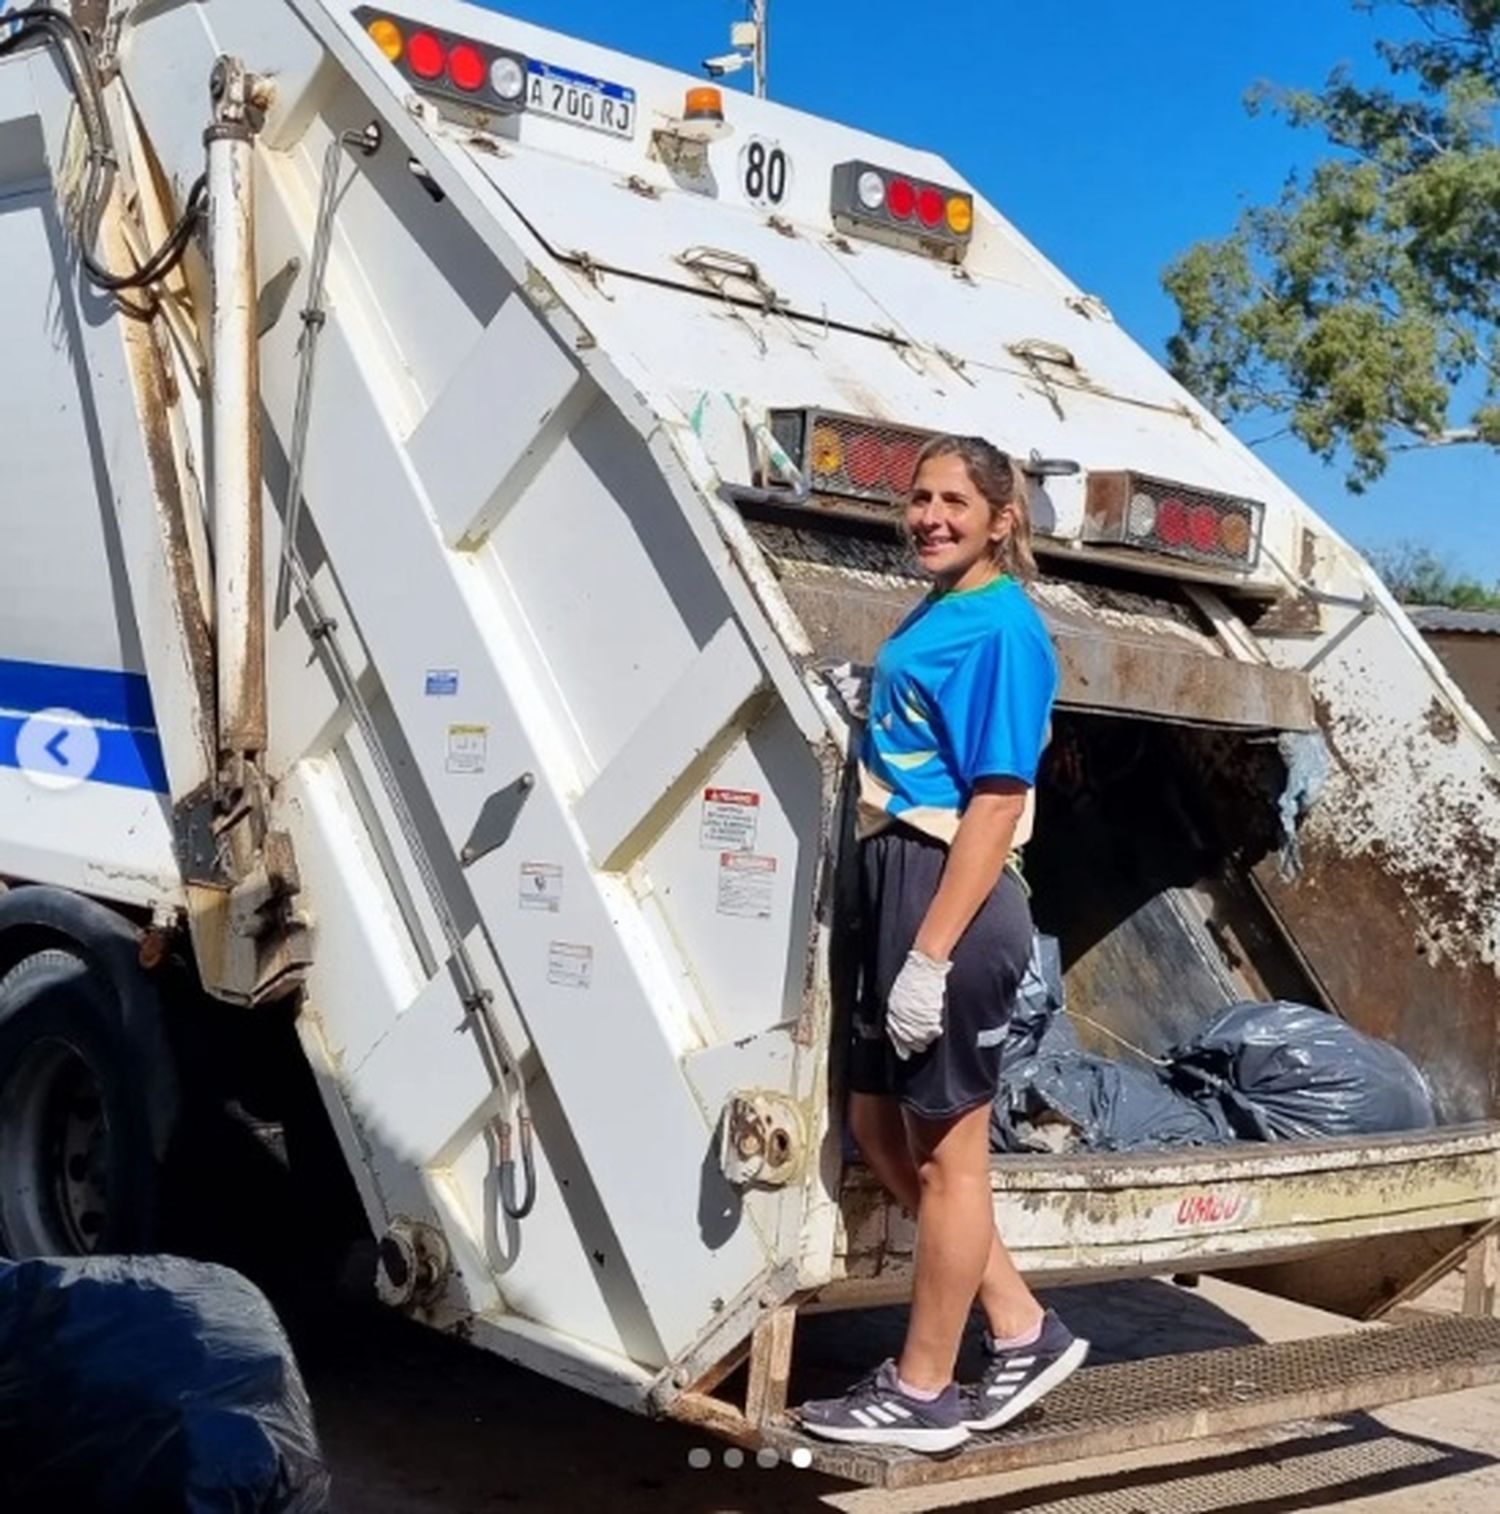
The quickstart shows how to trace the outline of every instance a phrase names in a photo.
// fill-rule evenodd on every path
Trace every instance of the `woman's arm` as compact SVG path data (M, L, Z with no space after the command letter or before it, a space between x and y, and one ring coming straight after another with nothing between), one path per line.
M998 882L1010 853L1015 833L1025 807L1028 785L1011 778L979 779L964 810L939 885L916 936L913 948L939 963L949 960L960 938Z

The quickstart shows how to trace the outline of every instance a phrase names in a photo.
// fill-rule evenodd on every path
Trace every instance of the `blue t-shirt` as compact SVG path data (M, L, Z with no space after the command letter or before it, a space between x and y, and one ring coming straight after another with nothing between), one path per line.
M862 753L862 806L867 812L864 831L877 828L882 816L896 819L950 842L977 780L1005 776L1034 786L1057 683L1056 659L1045 625L1018 581L1003 576L978 589L930 595L913 610L881 648L875 663Z

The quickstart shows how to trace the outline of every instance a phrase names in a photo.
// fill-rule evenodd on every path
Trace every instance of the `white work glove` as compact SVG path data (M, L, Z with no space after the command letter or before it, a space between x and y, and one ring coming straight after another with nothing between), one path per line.
M858 723L867 720L871 674L870 668L844 661L834 664L821 666L819 671L838 697L849 717Z
M898 1057L903 1060L927 1048L943 1034L946 981L952 962L938 962L916 949L910 951L889 993L887 1004L886 1031Z

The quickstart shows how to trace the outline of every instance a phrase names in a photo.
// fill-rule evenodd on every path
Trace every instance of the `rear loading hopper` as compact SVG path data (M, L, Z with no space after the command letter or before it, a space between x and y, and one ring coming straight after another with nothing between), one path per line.
M54 670L10 677L18 722L54 704L59 670L100 670L141 694L109 740L155 753L130 787L101 776L52 804L19 767L0 772L0 963L69 937L48 900L85 895L189 954L208 991L252 1017L290 994L301 1042L381 1254L386 1298L428 1322L615 1402L702 1421L751 1442L779 1426L796 1311L896 1299L910 1279L910 1227L844 1153L838 887L847 858L844 778L856 726L828 666L862 665L920 590L897 531L901 461L923 433L976 432L1026 458L1046 577L1037 592L1064 674L1031 868L1038 920L1062 941L1073 1007L1133 1043L1158 1049L1236 997L1300 997L1404 1048L1429 1078L1445 1125L1427 1135L1326 1146L996 1162L996 1211L1024 1266L1043 1282L1234 1267L1287 1294L1371 1318L1456 1261L1500 1216L1495 888L1500 796L1492 738L1364 563L939 159L751 98L688 113L683 76L448 0L411 0L398 12L312 0L211 0L127 12L107 93L123 165L101 234L122 259L178 215L201 171L217 60L244 67L246 170L219 193L253 229L259 375L226 369L196 248L149 323L79 293L55 208L71 93L45 49L0 62L11 251L50 291L68 342L34 319L16 350L38 381L11 396L22 447L0 459L10 553L0 564L0 667ZM225 600L209 565L232 502L198 492L213 456L204 412L230 382L264 425L264 591ZM264 620L266 744L227 766L213 739L224 605ZM1297 831L1300 873L1282 869L1283 734L1326 741L1330 775ZM26 472L67 425L91 460L46 512L29 508ZM1458 1376L1480 1382L1498 1366L1481 1328ZM1401 1374L1381 1357L1350 1398L1389 1395ZM745 1410L711 1393L748 1356Z

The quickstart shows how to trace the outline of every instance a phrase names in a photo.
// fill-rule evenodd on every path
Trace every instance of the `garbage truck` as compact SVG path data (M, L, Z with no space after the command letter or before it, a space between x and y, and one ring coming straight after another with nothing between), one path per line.
M1043 1422L976 1437L952 1460L802 1441L787 1388L802 1316L899 1302L911 1283L913 1224L861 1165L842 1128L849 763L858 721L841 689L924 590L900 535L914 454L933 432L983 435L1019 460L1062 679L1026 871L1081 1027L1156 1053L1240 1000L1307 1003L1401 1049L1425 1076L1440 1122L1429 1131L1151 1151L995 1157L998 1228L1036 1285L1208 1272L1373 1323L1487 1243L1500 1220L1500 771L1494 738L1361 557L940 157L453 0L82 0L9 12L0 45L0 728L0 1251L14 1255L153 1250L172 1199L163 1174L205 1085L232 1093L258 1033L284 1027L375 1246L378 1292L393 1308L602 1399L893 1487L1335 1412L1500 1379L1500 1320L1472 1314L1087 1370Z

